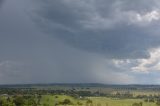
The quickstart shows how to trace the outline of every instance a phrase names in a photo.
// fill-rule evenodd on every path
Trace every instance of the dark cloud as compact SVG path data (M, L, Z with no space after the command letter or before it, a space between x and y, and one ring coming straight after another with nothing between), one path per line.
M3 5L4 1L5 0L0 0L0 7Z
M158 65L160 56L158 55L160 51L158 48L154 51L149 50L159 46L159 21L160 17L159 10L159 4L158 0L140 0L130 1L126 0L120 1L122 0L77 0L76 2L73 0L12 0L6 0L0 12L1 13L0 20L0 84L5 83L5 84L14 83L56 83L61 82L65 83L80 82L115 83L113 84L121 83L144 83L157 81L159 77L158 72L159 68ZM145 78L146 72L151 73L149 76L154 76L149 78ZM153 70L149 72L150 69L155 69L156 71ZM140 59L145 58L147 59Z
M142 1L135 1L129 2L126 0L122 1L116 0L112 1L108 0L103 0L97 1L93 0L85 1L83 0L75 2L72 0L56 0L52 1L49 0L45 1L37 1L37 9L33 12L34 16L32 17L36 22L40 26L41 26L44 31L52 36L61 40L65 42L73 47L90 52L96 53L104 55L108 58L148 58L149 56L148 50L155 47L159 47L159 36L154 36L156 35L153 31L155 23L151 22L149 26L142 22L136 22L136 15L139 14L143 15L149 12L153 11L153 9L157 9L158 1L153 1L149 0L148 2ZM141 26L137 24L145 24Z

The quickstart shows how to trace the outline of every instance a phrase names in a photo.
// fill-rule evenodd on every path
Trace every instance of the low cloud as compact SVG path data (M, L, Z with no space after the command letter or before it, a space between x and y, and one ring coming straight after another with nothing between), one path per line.
M133 71L144 72L149 73L153 71L160 71L160 60L159 62L160 56L160 49L158 48L156 49L154 49L150 51L150 53L151 57L147 59L141 59L137 60L139 64L137 66L133 67L132 68Z

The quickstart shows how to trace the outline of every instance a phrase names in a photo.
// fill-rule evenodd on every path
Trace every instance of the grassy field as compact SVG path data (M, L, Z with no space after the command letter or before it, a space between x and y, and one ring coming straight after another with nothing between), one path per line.
M158 86L145 85L145 86L140 85L124 86L120 85L106 86L98 86L82 85L59 85L49 86L51 85L43 86L37 86L39 85L28 88L24 86L24 88L15 88L1 89L0 91L2 95L0 96L5 98L4 102L15 105L16 104L15 100L20 100L17 98L21 98L21 101L25 101L22 106L160 106L160 87ZM69 100L69 103L66 103L66 100ZM11 105L3 105L6 106L13 106ZM12 100L8 100L8 96L10 99ZM15 101L10 101L13 100Z
M138 103L142 102L143 104L143 106L156 106L156 104L154 103L148 103L143 101L145 100L141 99L115 99L103 97L89 97L83 100L81 99L76 99L72 97L64 95L58 95L52 96L48 95L44 95L42 98L41 103L43 105L50 106L54 106L55 104L56 103L65 100L63 99L68 99L72 101L70 102L72 102L74 106L78 106L77 103L78 102L82 103L83 105L81 106L86 106L86 103L87 99L93 100L92 101L92 106L132 106L133 103Z
M96 105L95 106L97 105L95 104L101 104L103 106L107 106L105 105L112 106L132 106L133 103L137 103L142 102L143 104L143 106L155 106L155 104L153 103L146 103L142 101L144 100L136 99L114 99L101 97L95 98L97 97L94 97L90 99L94 102L92 103Z
M78 103L79 102L83 104L87 103L86 102L86 100L82 100L76 99L72 97L64 95L55 95L53 96L49 95L45 95L43 96L42 97L41 103L42 105L46 104L46 106L53 106L57 103L62 101L66 99L69 99L74 105Z

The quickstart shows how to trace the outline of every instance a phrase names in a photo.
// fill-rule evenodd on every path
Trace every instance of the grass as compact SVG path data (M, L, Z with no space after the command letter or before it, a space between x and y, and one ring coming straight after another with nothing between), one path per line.
M107 103L108 105L109 106L132 106L132 104L136 102L137 103L142 102L143 104L143 106L156 106L155 103L146 103L141 99L114 99L101 97L95 98L97 97L92 97L91 99L93 102L93 104L98 104L99 102L102 106L106 106Z
M156 104L154 103L147 103L143 101L145 100L141 99L115 99L103 97L89 97L87 98L93 101L93 106L97 106L97 104L100 104L102 106L132 106L132 104L136 102L137 103L142 102L143 104L143 106L156 106ZM77 103L78 102L82 103L83 105L81 106L86 106L86 100L82 100L76 99L72 97L65 95L55 95L53 96L49 95L45 95L43 96L42 97L41 102L42 106L45 104L47 106L55 106L53 105L57 102L64 101L62 100L67 99L71 100L71 102L75 105L73 106L78 106ZM56 98L57 97L59 98Z
M83 100L79 100L74 98L70 96L64 95L52 95L54 96L48 95L43 95L41 101L42 106L43 104L47 104L47 106L54 106L55 103L61 102L66 99L69 99L73 104L77 104L77 102L83 103L84 105L85 101Z

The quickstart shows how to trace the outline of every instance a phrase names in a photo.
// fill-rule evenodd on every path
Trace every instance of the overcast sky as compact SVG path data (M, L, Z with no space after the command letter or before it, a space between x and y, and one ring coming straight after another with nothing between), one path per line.
M0 0L0 84L9 84L32 83L94 83L117 84L160 84L160 29L160 0Z

